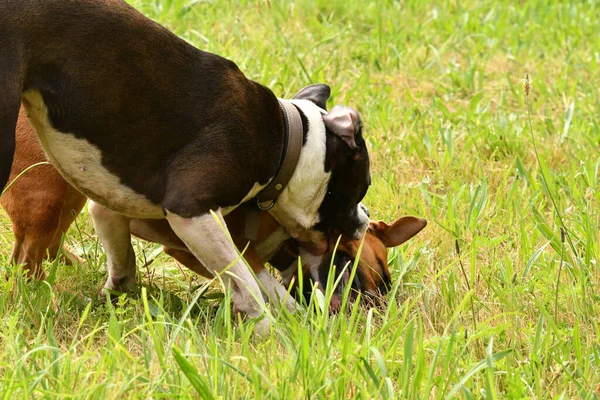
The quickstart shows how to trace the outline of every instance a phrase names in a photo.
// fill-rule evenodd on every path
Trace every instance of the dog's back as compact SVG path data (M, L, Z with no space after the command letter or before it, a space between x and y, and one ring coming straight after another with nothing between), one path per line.
M27 110L48 156L69 182L87 196L124 214L141 217L163 217L160 205L169 189L169 180L195 185L208 184L218 175L222 181L225 168L240 167L226 175L237 177L238 182L230 182L228 193L214 193L220 203L235 204L246 195L256 180L265 181L276 172L279 148L266 152L264 157L251 157L260 150L272 150L282 129L268 114L273 110L280 110L272 92L247 79L234 63L217 55L198 50L121 0L37 1L4 1L0 7L0 84L3 94L0 98L0 188L4 187L13 155L14 129L21 100ZM251 99L263 108L248 110L247 99ZM169 177L170 172L183 170L184 177ZM247 170L260 172L259 177L247 176ZM178 206L182 196L174 196ZM197 196L186 203L197 203ZM225 109L228 118L222 118ZM177 168L167 168L176 163Z

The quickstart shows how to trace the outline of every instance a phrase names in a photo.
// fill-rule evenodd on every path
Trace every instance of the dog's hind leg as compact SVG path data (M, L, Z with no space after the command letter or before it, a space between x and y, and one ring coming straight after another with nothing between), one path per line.
M22 265L27 272L27 276L40 280L45 279L45 274L42 267L42 261L47 253L47 249L52 240L53 232L43 232L37 231L33 233L29 230L23 230L17 226L13 226L13 230L15 234L15 243L11 259L11 263L18 265Z
M136 284L136 271L135 256L133 248L131 244L130 223L130 218L108 209L97 203L90 201L89 206L89 212L94 224L96 232L107 256L108 266L108 278L103 290L103 292L107 290L121 292L126 292L131 290Z
M200 262L214 274L220 276L226 287L233 290L234 309L238 312L243 312L251 318L256 318L262 316L265 305L259 286L248 268L235 249L234 245L227 235L226 224L219 208L215 213L216 218L209 213L194 218L183 218L167 210L167 219L174 231L181 239ZM265 318L257 322L255 329L260 334L268 333L269 327L269 321Z
M25 269L29 271L29 276L38 279L44 279L44 273L41 265L43 259L48 255L48 249L52 242L59 225L59 219L64 202L63 190L66 183L50 165L42 165L21 176L6 192L0 200L12 222L15 241L12 262L23 265ZM11 177L16 176L28 166L36 162L28 158L32 154L26 153L24 147L18 147ZM35 153L35 148L30 150ZM19 146L24 143L19 142Z
M60 250L62 250L65 264L71 265L75 262L83 262L83 260L74 254L64 246L61 248L63 234L64 236L72 224L81 211L87 200L87 198L76 190L71 185L66 185L65 192L65 201L61 211L59 222L51 244L48 250L48 257L52 260L56 258Z

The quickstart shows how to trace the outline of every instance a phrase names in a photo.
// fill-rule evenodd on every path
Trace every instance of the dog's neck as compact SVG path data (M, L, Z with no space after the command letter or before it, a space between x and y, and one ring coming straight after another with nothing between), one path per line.
M309 242L318 239L323 235L310 229L319 222L319 209L326 194L331 173L325 172L326 140L326 130L321 116L322 110L312 102L308 100L292 100L293 104L299 108L308 121L308 130L305 142L303 146L297 166L287 186L281 194L270 212L279 223L284 226L291 236L299 240Z
M297 166L302 149L303 137L303 125L300 113L294 105L289 100L279 100L280 107L283 115L284 123L284 141L281 159L278 170L275 176L261 192L257 196L257 205L262 210L267 210L273 207L278 197L286 188Z

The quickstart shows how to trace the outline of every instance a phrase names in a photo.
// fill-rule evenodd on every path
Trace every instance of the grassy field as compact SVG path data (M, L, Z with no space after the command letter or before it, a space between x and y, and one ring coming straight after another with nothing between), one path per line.
M385 310L356 308L334 318L320 311L318 298L300 314L277 316L271 335L264 340L252 336L248 325L231 321L229 301L216 286L183 270L151 244L136 242L143 288L139 295L121 298L117 306L104 305L98 293L105 280L104 256L85 212L65 240L89 262L72 267L49 262L47 282L27 282L7 264L13 240L9 220L0 213L0 294L0 394L2 398L455 398L598 398L600 391L599 201L600 133L600 6L594 1L457 1L431 3L418 0L227 1L131 0L132 5L197 46L234 60L249 77L268 86L279 96L289 96L308 83L326 82L333 88L330 105L344 103L360 110L372 157L373 185L365 201L376 218L388 220L407 213L428 218L428 228L390 256L395 286ZM534 82L528 98L524 93L523 80L527 71Z

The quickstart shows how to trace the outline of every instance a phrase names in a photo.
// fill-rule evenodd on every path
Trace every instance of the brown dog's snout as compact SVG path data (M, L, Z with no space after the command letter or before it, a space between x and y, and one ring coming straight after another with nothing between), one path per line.
M375 305L382 305L383 297L391 288L392 282L388 264L388 249L399 246L420 232L427 224L426 220L410 216L406 216L398 219L390 225L382 221L377 222L371 221L369 228L363 239L357 240L350 239L346 236L341 236L339 243L335 241L329 244L329 253L324 256L321 263L312 278L323 291L327 286L330 279L334 279L335 286L330 304L330 312L334 313L339 312L345 290L350 286L349 299L350 303L354 302L360 293L362 299L366 304ZM311 285L305 285L304 296L310 296ZM359 260L354 275L352 276L353 269L357 256Z

